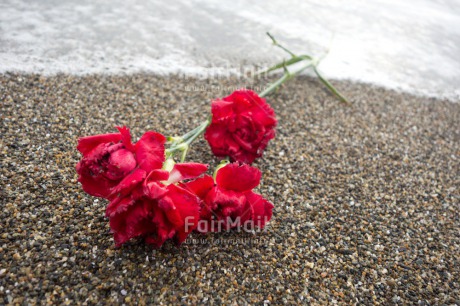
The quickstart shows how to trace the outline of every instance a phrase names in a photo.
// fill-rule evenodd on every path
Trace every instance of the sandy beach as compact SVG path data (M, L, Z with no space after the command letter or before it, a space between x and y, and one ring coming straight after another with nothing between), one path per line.
M293 80L266 101L276 110L279 122L277 136L270 144L263 158L254 165L263 171L263 181L257 190L275 204L273 219L265 232L257 235L235 232L210 235L193 234L180 248L169 242L157 251L137 240L116 249L104 213L107 201L86 195L77 181L75 166L80 158L76 145L78 137L113 132L116 125L128 125L136 138L148 129L171 135L180 135L205 119L212 98L224 96L240 86L262 88L266 80L250 83L246 80L226 79L201 80L174 76L164 77L141 74L126 76L52 76L4 74L0 76L0 205L0 304L114 304L252 304L372 304L445 305L460 304L460 104L399 93L368 85L337 81L333 83L353 102L353 108L342 105L314 79L304 77ZM217 164L206 143L202 139L193 146L188 159Z

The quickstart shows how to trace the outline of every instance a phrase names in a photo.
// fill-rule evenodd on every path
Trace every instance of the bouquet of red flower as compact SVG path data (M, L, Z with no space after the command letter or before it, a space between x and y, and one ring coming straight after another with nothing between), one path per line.
M259 95L253 91L244 89L236 91L224 98L212 101L211 108L212 115L198 127L180 137L166 137L159 133L152 131L146 132L136 144L132 142L129 129L125 127L117 127L119 133L105 134L79 138L77 149L84 155L76 167L83 190L93 196L105 198L109 201L106 212L116 245L120 246L132 238L141 237L148 243L158 248L168 239L173 239L180 245L194 229L200 233L215 232L243 227L247 229L263 229L272 216L273 204L252 190L260 184L261 172L256 168L249 165L256 159L261 157L270 140L274 138L277 121L273 109L268 105L263 97L269 94L294 75L288 72L285 66L313 58L303 55L298 57L289 51L292 57L289 61L276 65L268 70L285 69L285 75ZM214 155L222 159L212 176L203 174L208 170L208 165L200 163L184 162L191 143L203 134ZM305 67L314 66L315 71L318 61ZM270 35L275 45L281 46Z
M273 109L252 90L237 90L228 97L212 101L212 117L197 128L181 137L165 137L160 133L149 131L142 136L136 144L132 143L129 129L125 127L118 127L119 133L107 134L79 138L77 149L82 153L83 157L76 167L84 191L91 195L108 199L110 203L107 207L106 212L115 241L118 246L135 237L143 237L147 243L159 247L168 239L175 239L178 244L182 243L193 229L202 232L214 232L235 227L263 228L271 218L273 205L261 196L251 191L259 184L261 172L248 164L253 162L255 158L260 157L268 143L275 135L274 129L277 123ZM214 177L203 175L208 169L207 165L200 163L184 163L185 156L192 141L204 132L214 154L219 157L228 157L233 163L226 159L217 167ZM182 162L175 163L174 156L180 152ZM165 144L169 144L169 148L165 150Z

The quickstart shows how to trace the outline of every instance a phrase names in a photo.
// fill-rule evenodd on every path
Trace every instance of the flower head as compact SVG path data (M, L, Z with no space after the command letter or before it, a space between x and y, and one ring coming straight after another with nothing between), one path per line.
M82 153L83 157L81 161L77 164L76 169L79 176L78 180L82 185L84 191L91 195L101 197L107 197L118 184L127 176L136 169L141 169L147 172L161 168L165 158L164 149L165 137L158 133L151 131L145 133L136 144L132 144L129 129L125 127L117 127L119 133L97 135L80 138L78 142L77 149Z
M132 238L141 237L149 244L159 247L168 239L173 239L179 244L183 242L191 231L195 229L199 220L200 200L196 195L185 189L174 184L164 184L169 181L170 175L168 171L157 169L148 173L141 169L136 169L115 187L109 197L111 201L106 210L106 215L110 221L110 227L113 233L116 245L120 246ZM194 164L178 164L178 168L183 170L182 178L200 175L207 169L207 165Z
M232 161L237 161L251 164L256 158L261 157L269 141L275 137L275 127L277 123L273 109L260 97L254 92L250 90L237 90L230 95L220 100L216 100L212 102L212 121L205 133L204 137L208 142L214 154L219 157L224 157L229 156Z
M201 220L197 230L201 232L217 232L223 229L227 229L244 226L263 228L270 219L272 215L273 204L268 201L258 194L251 191L260 183L261 173L258 169L247 165L242 165L238 163L230 163L217 171L215 182L211 176L205 176L184 184L184 187L194 193L202 200L200 216Z

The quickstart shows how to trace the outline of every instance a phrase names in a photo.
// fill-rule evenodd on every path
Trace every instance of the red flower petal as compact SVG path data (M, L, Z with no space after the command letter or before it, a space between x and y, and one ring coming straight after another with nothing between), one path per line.
M233 139L238 143L241 148L252 153L256 153L260 145L261 140L263 139L266 132L265 127L254 121L248 116L243 116L239 115L234 119L235 130L232 134ZM230 130L233 126L228 126Z
M213 116L213 120L221 120L225 118L233 115L233 102L229 102L221 100L214 100L211 105L211 109Z
M254 121L255 121L262 125L266 126L267 129L272 128L276 126L277 122L274 111L269 105L264 102L263 104L258 104L254 107L251 110L251 115Z
M168 178L167 184L173 184L186 179L196 178L208 170L208 165L199 163L179 163L175 164L169 175L169 180Z
M118 198L117 199L110 202L106 209L106 216L111 217L115 216L115 215L126 211L129 207L130 206L134 204L136 200L129 196L128 197Z
M255 159L261 156L261 154L253 153L246 151L240 151L235 154L232 155L231 158L232 161L237 161L246 164L252 164Z
M164 144L166 140L163 135L152 131L149 131L145 133L135 145L136 159L139 165L139 167L148 172L152 171L152 170L161 168L165 159L165 153Z
M105 176L113 180L117 180L121 179L125 176L135 168L137 164L135 159L133 153L125 149L117 150L110 154L106 172L105 171Z
M154 210L155 212L152 221L156 226L156 230L155 235L153 235L146 237L145 241L150 244L157 248L161 247L164 242L168 239L172 238L175 234L175 230L170 225L168 221L165 212L156 205Z
M112 133L110 134L105 134L90 136L79 138L77 148L83 155L86 155L91 152L94 148L103 143L116 143L120 141L122 137L120 134L116 133Z
M115 187L118 183L118 181L113 181L100 176L94 176L90 174L89 169L83 166L84 161L80 161L76 167L77 172L79 175L78 181L80 182L84 191L89 194L93 196L106 198L111 192L111 189Z
M256 168L245 164L241 165L237 163L231 163L220 169L217 173L216 178L216 182L218 186L230 190L238 191L242 192L251 190L259 185L261 177L261 172Z
M118 193L120 193L124 195L127 194L133 189L137 186L137 184L143 181L147 174L144 170L140 169L135 169L133 172L128 175L112 190L112 194L115 195Z
M238 161L248 163L252 163L255 158L262 156L263 152L267 145L269 140L275 136L274 129L277 123L274 111L266 102L253 91L243 89L234 91L232 94L220 100L216 100L212 102L212 111L213 115L212 120L205 133L204 137L208 142L214 155L221 157L229 156L232 161Z
M171 199L169 193L168 195L162 198L158 201L158 208L162 210L171 226L171 227L175 229L179 227L183 224L183 220L181 220L180 212L179 211L176 207L175 202Z
M129 240L138 236L152 234L156 232L156 225L151 221L152 203L148 201L137 200L134 205L129 206L124 213L113 215L115 216L110 217L110 226L113 233L115 242L118 247Z
M167 191L166 186L160 183L156 182L149 182L145 184L144 189L144 194L150 198L153 199L159 199L166 195Z
M266 225L267 222L271 219L272 215L273 204L268 201L260 195L252 192L247 194L247 199L253 209L253 213L252 220L255 226L262 228Z
M209 191L214 187L214 180L211 176L207 175L203 176L205 177L195 179L195 180L185 183L184 186L190 191L198 196L199 198L204 199Z
M158 247L162 245L166 239L169 239L175 237L178 244L182 243L186 238L197 226L199 219L199 200L197 197L186 190L175 185L169 185L167 195L159 200L155 210L155 214L153 221L157 227L156 237L148 237L146 241Z
M122 137L121 139L126 149L131 150L129 151L134 152L134 147L131 140L130 129L125 126L121 127L116 127L119 131Z
M246 201L246 196L242 193L215 187L207 195L205 200L202 203L202 209L201 216L202 220L208 222L207 226L202 228L198 227L198 231L203 232L211 231L214 232L224 229L228 229L240 226L241 224L241 218L237 219L240 215L243 208L244 208Z
M149 173L146 179L146 182L155 181L163 181L168 179L169 177L169 172L165 170L159 169L155 169Z
M226 123L212 123L207 129L203 137L208 141L214 155L221 157L225 157L228 155L234 154L240 150L239 146L237 142L233 140L231 132L230 134Z
M251 204L250 204L247 200L239 213L241 224L242 225L249 220L251 220L252 219L254 214L254 210Z
M256 95L258 94L253 95L250 93L254 93L252 91L242 89L244 90L238 90L234 91L231 95L223 99L226 101L232 101L233 103L233 108L235 112L239 113L244 111L250 108L254 105L256 99L261 99Z
M144 181L143 185L144 194L152 199L158 199L162 197L167 193L167 189L165 185L159 182L162 181L167 180L169 176L169 172L161 169L157 169L150 172Z
M199 200L197 196L182 188L175 185L168 185L168 198L174 203L173 210L175 210L178 215L172 214L167 214L169 221L175 225L176 229L185 225L186 218L189 217L189 223L197 224L199 217ZM194 229L194 227L188 230L190 231Z

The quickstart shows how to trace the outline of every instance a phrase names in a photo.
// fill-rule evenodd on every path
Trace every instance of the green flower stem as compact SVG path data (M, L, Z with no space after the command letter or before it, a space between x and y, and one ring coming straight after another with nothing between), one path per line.
M280 48L286 52L294 58L297 57L294 53L289 50L277 42L273 35L272 35L268 32L265 33L271 38L271 39L273 43L273 45L274 45Z
M297 56L277 64L271 67L261 71L256 74L257 75L266 74L272 71L277 70L302 61L307 60L312 60L312 58L310 56L306 55L300 55L302 56Z
M324 78L317 68L317 65L314 65L313 68L314 71L322 83L332 92L336 95L341 102L346 104L351 107L351 103L334 87L328 80Z
M188 153L189 149L190 146L188 145L182 152L180 160L181 163L185 161L187 153Z
M183 142L188 145L189 145L197 138L204 133L206 129L209 125L211 122L211 117L210 117L205 121L201 124L201 125L197 127L194 133L188 137L184 138L185 141Z
M285 82L290 79L289 75L288 74L284 74L282 77L272 84L262 92L258 95L261 97L265 97L274 91Z
M167 158L163 164L163 165L162 169L167 171L170 172L173 168L175 163L173 159L171 158L168 158L168 160Z
M266 97L278 88L284 83L291 79L313 65L312 61L309 62L307 62L307 64L303 66L294 72L292 73L286 70L286 66L284 75L259 94L260 97Z
M327 52L318 58L314 58L309 55L297 55L280 44L279 44L271 34L267 32L267 36L268 35L272 41L274 45L280 48L289 54L291 58L275 65L256 74L258 75L271 72L282 68L284 71L284 75L272 84L259 95L262 97L264 97L270 94L280 87L281 85L294 77L299 74L307 68L311 67L319 79L341 102L346 104L350 106L352 105L330 82L318 71L318 66L321 61L327 54ZM287 70L287 67L304 61L308 63L296 71L292 73Z
M198 132L200 129L202 124L199 125L199 126L188 132L182 136L181 137L184 141L188 139Z
M166 159L172 158L176 153L180 152L181 154L180 160L181 162L185 161L186 156L189 150L191 143L204 133L207 128L211 122L212 116L209 116L206 121L205 121L196 128L188 132L180 137L168 137L168 140L170 140L170 147L166 151Z

